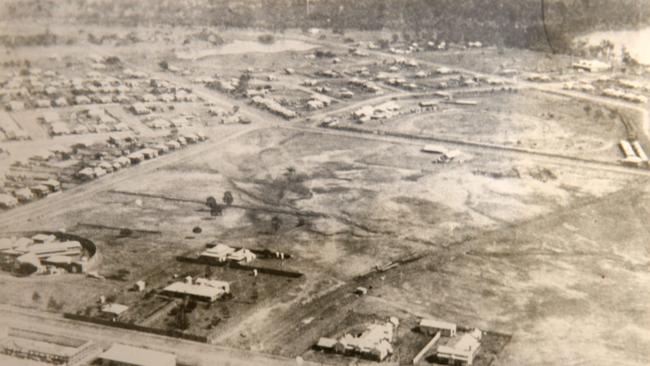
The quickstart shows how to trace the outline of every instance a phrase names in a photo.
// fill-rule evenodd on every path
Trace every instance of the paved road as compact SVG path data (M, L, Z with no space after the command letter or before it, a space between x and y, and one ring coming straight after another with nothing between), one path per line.
M136 346L140 346L176 354L180 364L202 366L256 366L265 365L274 366L299 365L295 359L284 358L270 355L189 341L151 334L109 327L66 319L56 314L38 312L6 305L0 305L0 325L5 326L10 326L41 330L49 333L66 335L93 340L106 349L111 343L123 343ZM323 365L319 363L303 361L301 365L308 366Z

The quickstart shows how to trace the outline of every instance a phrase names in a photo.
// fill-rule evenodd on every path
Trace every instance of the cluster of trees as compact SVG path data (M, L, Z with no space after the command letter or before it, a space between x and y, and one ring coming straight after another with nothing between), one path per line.
M230 207L234 201L234 197L230 191L225 191L222 199L223 205L219 204L217 200L213 196L209 196L206 200L206 204L210 210L212 216L221 216L223 211L224 207Z
M289 28L329 28L341 33L349 29L373 30L390 29L407 34L409 38L443 39L449 41L478 40L486 43L516 47L537 48L545 47L560 51L568 47L573 36L586 31L650 24L650 2L639 0L415 0L193 0L144 0L136 2L129 0L73 0L53 6L53 0L6 0L0 12L10 19L39 16L73 20L80 22L134 25L166 24L175 25L197 25L231 27L252 27L280 31Z
M47 30L40 33L24 35L20 34L16 35L0 35L0 45L9 48L21 46L49 46L62 43L71 44L77 40L68 37L64 38Z

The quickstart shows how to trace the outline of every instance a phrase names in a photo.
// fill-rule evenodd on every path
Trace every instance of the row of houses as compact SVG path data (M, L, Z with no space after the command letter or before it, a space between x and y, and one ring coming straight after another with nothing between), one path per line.
M9 79L0 84L5 87L0 91L0 100L5 100L6 110L17 111L28 108L39 108L62 107L73 105L101 104L118 103L127 104L135 101L146 102L152 101L171 102L193 102L201 99L189 89L176 86L168 81L156 79L142 80L149 77L145 74L127 69L120 77L107 76L95 71L89 72L85 78L77 78L67 79L53 72L50 78L43 80L41 75L33 75L22 77L16 76Z
M168 119L159 117L143 121L147 126L153 129L185 128L190 127L194 124L185 116L179 116L172 118Z
M306 103L309 110L318 110L329 106L332 102L331 98L321 94L312 94Z
M361 122L366 122L372 119L385 119L390 118L398 114L400 109L400 105L393 101L390 101L374 106L367 105L353 112L352 111L352 116L356 121Z
M568 82L564 84L563 84L562 88L565 90L572 90L584 92L595 92L596 88L592 85L588 83L584 82Z
M125 151L126 155L117 157L110 161L101 161L94 165L83 168L76 173L77 178L86 181L98 178L134 164L138 164L146 160L150 160L168 152L179 149L185 145L192 144L206 140L208 138L201 132L193 133L187 132L160 143L131 152Z
M644 104L648 103L648 99L646 96L632 93L617 89L611 88L607 88L602 91L602 95L613 98L621 99L626 101L635 103Z
M282 116L284 118L289 119L293 118L297 116L296 112L293 111L283 106L279 103L272 99L260 96L256 96L251 99L253 104L268 110L272 113Z
M170 104L165 104L161 102L156 101L154 102L139 102L133 103L126 108L131 112L136 115L142 116L143 115L147 115L154 112L164 112L173 110L174 106Z
M76 173L78 164L99 159L104 159L109 156L119 154L119 148L100 143L92 144L79 140L74 147L52 146L48 149L36 152L28 159L15 161L5 175L3 191L0 195L0 207L7 209L15 207L19 204L29 202L39 198L44 198L61 190L63 182L72 183L72 179ZM117 141L112 136L108 141Z
M61 183L55 179L49 179L41 181L36 181L28 187L19 187L15 189L10 193L0 193L0 208L9 209L16 207L18 204L30 202L38 198L43 198L51 194L61 190Z
M108 132L116 132L127 131L131 129L127 123L121 122L104 109L95 107L91 107L72 114L70 117L71 122L75 123L75 127L71 127L68 123L63 121L58 113L54 111L50 111L43 113L39 120L48 130L52 136L57 136L73 134L103 133Z
M372 93L379 93L381 92L381 88L373 82L356 78L353 78L348 81L348 84L352 85L352 86L360 88L367 92Z

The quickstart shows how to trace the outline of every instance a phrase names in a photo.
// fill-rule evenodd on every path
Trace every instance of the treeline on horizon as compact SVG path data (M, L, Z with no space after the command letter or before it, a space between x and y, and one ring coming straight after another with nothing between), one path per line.
M52 18L77 23L132 26L165 24L170 25L258 28L279 31L291 28L307 29L312 27L327 28L343 33L352 30L388 30L407 35L409 39L460 41L477 41L500 46L561 51L566 50L575 35L590 31L636 27L650 24L650 1L640 0L4 0L0 12L5 19L15 20L25 18Z

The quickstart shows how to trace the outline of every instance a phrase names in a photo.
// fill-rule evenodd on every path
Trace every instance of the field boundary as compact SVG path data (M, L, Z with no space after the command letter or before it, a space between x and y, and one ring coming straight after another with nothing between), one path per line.
M205 336L199 336L197 335L184 333L176 330L170 330L154 328L139 325L130 323L118 322L93 317L70 313L63 313L64 318L74 320L92 323L112 327L154 334L204 343L209 343L209 338Z
M266 267L262 267L243 265L236 262L220 262L216 259L202 258L198 258L183 256L177 256L176 259L181 262L188 263L206 265L224 267L235 269L252 271L257 270L258 273L262 273L291 278L299 278L304 276L304 274L300 272L289 271L270 268Z

